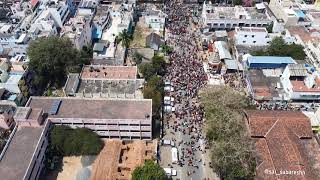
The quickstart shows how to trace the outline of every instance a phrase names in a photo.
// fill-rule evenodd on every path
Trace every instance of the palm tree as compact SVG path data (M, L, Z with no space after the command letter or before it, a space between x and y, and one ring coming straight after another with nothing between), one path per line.
M131 39L131 35L128 33L126 29L125 29L120 33L119 34L117 40L119 42L121 41L123 47L128 48L130 44Z

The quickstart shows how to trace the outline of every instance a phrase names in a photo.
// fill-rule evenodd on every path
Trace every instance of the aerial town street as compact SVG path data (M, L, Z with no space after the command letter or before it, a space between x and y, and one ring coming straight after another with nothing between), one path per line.
M194 29L190 21L193 15L189 6L184 4L180 1L168 1L165 5L166 12L168 16L168 22L166 28L166 36L167 44L174 47L174 52L170 55L171 63L167 70L168 72L165 78L167 82L170 82L173 87L174 91L168 94L174 98L175 104L175 113L167 116L164 125L164 139L168 139L174 142L178 150L178 162L172 162L171 153L170 148L165 146L161 147L161 164L164 166L170 166L177 170L177 178L184 179L214 179L215 175L210 167L210 162L207 161L209 152L206 148L206 142L202 128L204 120L204 112L199 103L198 95L197 94L200 88L204 86L206 81L206 75L203 69L202 64L198 57L199 48L197 41L199 29Z

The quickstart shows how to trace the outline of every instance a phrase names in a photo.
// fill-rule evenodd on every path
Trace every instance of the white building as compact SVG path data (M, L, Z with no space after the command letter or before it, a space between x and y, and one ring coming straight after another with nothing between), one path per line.
M306 54L308 58L318 70L320 67L320 42L314 42L310 41L308 42L307 42L305 50Z
M92 16L81 16L79 15L73 18L72 18L66 23L61 32L61 36L69 38L74 45L77 49L82 49L84 45L85 46L91 46L92 40Z
M235 33L234 38L235 36L235 43L236 45L253 46L268 46L271 41L271 39L267 32L266 28L250 27L244 27L240 28L239 27L235 28Z
M287 27L292 26L301 26L299 25L305 26L309 26L312 24L309 18L303 12L295 1L287 0L271 0L269 4L269 7L272 12L278 20L282 20Z
M239 6L231 7L221 7L210 4L203 3L203 7L202 14L201 13L202 22L211 29L216 30L225 30L223 29L231 30L236 28L234 27L267 27L272 22L270 18L266 15L265 10L259 10L255 7L243 7Z
M296 43L296 38L293 36L291 36L288 30L287 30L283 32L287 32L285 34L281 33L268 33L266 29L267 28L249 27L243 27L241 28L237 28L236 27L234 36L236 45L245 46L268 46L272 40L273 39L277 37L282 37L284 41L288 44L291 44Z
M148 27L152 28L154 30L159 32L164 30L165 20L165 15L162 11L158 10L152 10L148 12L147 12L145 16L143 16Z
M63 25L66 21L70 13L67 5L63 3L59 3L56 7L51 7L43 9L41 11L39 15L35 17L31 24L31 28L27 31L35 38L39 36L54 36L58 35L58 31L63 27Z
M320 99L320 78L318 72L314 71L311 67L307 67L306 68L304 64L289 64L285 69L280 79L283 86L285 100L299 101L303 100L304 101L319 101Z
M19 82L22 78L23 77L23 73L9 73L8 77L4 81L0 83L0 88L4 88L10 92L13 93L18 94L22 93L21 92L19 85Z

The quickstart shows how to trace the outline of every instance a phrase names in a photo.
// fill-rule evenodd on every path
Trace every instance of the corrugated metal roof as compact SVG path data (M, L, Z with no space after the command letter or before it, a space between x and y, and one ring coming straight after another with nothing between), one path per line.
M232 59L232 57L228 49L227 43L223 41L217 41L213 43L216 45L215 46L218 51L220 59Z
M296 64L296 62L290 57L286 57L270 56L250 56L252 57L248 57L248 62L249 64L254 63L262 63L279 64Z
M300 76L305 77L307 75L307 71L305 67L304 68L304 64L289 64L288 66L290 74L290 76Z
M238 69L238 66L236 60L225 60L225 63L227 67L227 69L236 70Z

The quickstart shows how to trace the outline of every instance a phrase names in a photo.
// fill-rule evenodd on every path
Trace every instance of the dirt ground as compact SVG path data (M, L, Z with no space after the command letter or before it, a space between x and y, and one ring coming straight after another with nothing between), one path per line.
M153 32L158 34L162 36L162 33L160 32L155 31L152 29L146 26L146 25L143 18L140 18L136 25L133 35L133 39L130 45L131 48L142 48L146 47L146 36Z
M57 180L72 180L76 179L76 175L79 170L82 169L81 158L81 156L72 156L70 157L64 157L63 160L63 171L58 174Z
M92 175L89 180L130 180L132 171L138 166L142 166L146 159L152 159L155 154L156 141L150 142L146 142L142 140L138 140L131 142L124 142L120 140L109 139L104 143L106 143L103 149L100 153L95 161L92 166Z

